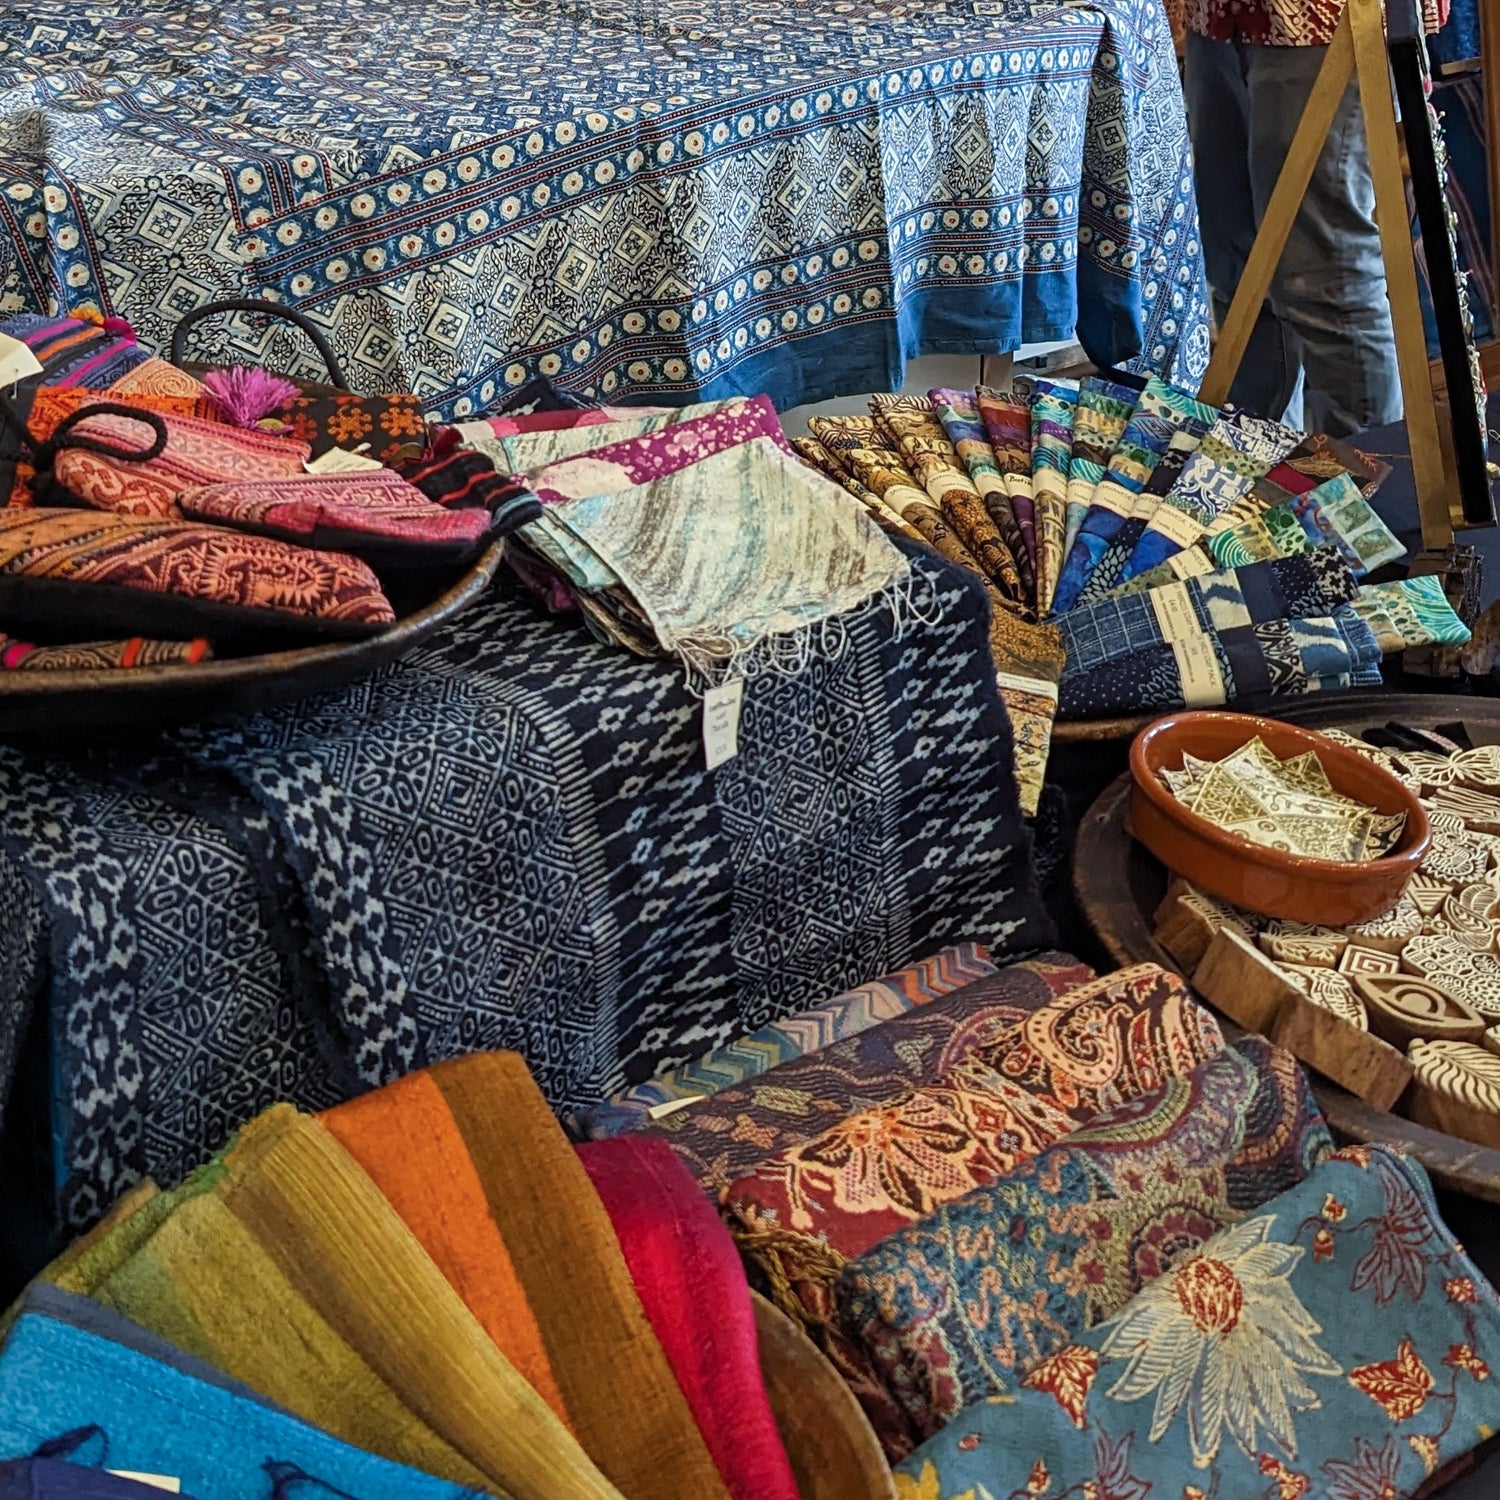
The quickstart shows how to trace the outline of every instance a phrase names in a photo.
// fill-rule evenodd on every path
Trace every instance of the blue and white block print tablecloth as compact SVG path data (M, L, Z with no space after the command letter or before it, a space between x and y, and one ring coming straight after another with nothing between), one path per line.
M326 327L360 388L413 388L447 416L476 412L538 371L597 397L675 400L765 390L782 406L898 384L905 360L919 353L995 351L1078 332L1096 361L1150 366L1191 385L1208 361L1206 299L1181 92L1161 0L1045 5L989 0L197 0L8 0L0 8L0 311L93 305L131 320L146 342L162 345L183 313L219 295L267 295L299 306ZM241 317L204 333L206 351L316 374L293 335Z

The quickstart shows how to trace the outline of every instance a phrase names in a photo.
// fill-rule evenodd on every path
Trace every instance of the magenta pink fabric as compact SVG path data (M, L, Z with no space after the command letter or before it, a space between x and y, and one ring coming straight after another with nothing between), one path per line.
M674 474L716 454L767 437L785 452L792 453L773 404L765 395L746 400L734 400L720 410L632 438L610 443L585 453L553 461L531 473L528 482L544 503L551 504L614 492Z
M655 407L617 408L594 408L560 410L511 415L494 415L482 419L498 437L531 432L562 430L602 424L634 416L668 410Z
M796 1482L765 1391L748 1287L739 1254L713 1206L665 1141L624 1136L580 1145L579 1156L608 1213L637 1292L716 1465L735 1500L799 1500Z

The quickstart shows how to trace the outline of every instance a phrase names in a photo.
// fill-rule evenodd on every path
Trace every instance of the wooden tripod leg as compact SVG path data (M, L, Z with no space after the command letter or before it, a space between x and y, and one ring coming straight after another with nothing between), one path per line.
M1332 39L1260 225L1199 392L1200 400L1219 407L1227 399L1324 145L1354 71L1355 58L1349 13L1347 7ZM1212 164L1199 164L1200 170L1212 170Z
M1419 515L1426 549L1446 548L1453 540L1452 504L1457 495L1456 476L1446 464L1428 358L1401 161L1401 151L1387 53L1381 0L1349 0L1344 13L1351 30L1374 187Z

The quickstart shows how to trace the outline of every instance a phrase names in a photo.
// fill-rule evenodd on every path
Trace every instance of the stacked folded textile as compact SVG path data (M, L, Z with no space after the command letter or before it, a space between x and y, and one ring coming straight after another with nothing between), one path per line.
M870 415L813 418L813 437L793 444L802 461L841 483L887 531L913 533L983 579L998 626L993 631L997 675L1013 721L1027 808L1035 807L1054 719L1122 715L1378 683L1380 656L1434 640L1462 642L1467 630L1447 604L1422 591L1423 611L1362 600L1357 581L1405 554L1368 501L1389 469L1340 444L1232 408L1218 409L1152 375L1142 387L1097 375L1080 381L1023 378L1010 391L933 389L928 398L874 396ZM1238 611L1209 612L1181 587L1187 581L1260 562L1286 564L1303 554L1328 582L1327 597L1261 595ZM1344 644L1331 654L1306 651L1301 621L1312 619ZM1347 616L1350 605L1383 626L1373 637ZM1099 656L1107 641L1110 672Z
M1230 1494L1370 1500L1413 1493L1442 1466L1475 1448L1500 1420L1500 1392L1489 1375L1500 1348L1500 1299L1442 1226L1420 1167L1381 1149L1336 1152L1305 1073L1293 1055L1257 1036L1227 1044L1178 977L1150 964L1098 978L1056 953L988 976L818 1050L777 1062L723 1088L713 1058L698 1065L704 1097L674 1094L665 1113L632 1133L584 1149L659 1146L714 1196L757 1285L806 1330L858 1399L893 1466L899 1500L1113 1496ZM1357 1319L1337 1312L1352 1297Z

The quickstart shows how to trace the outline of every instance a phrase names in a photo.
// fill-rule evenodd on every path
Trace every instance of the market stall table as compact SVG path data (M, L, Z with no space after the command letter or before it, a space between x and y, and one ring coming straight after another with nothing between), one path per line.
M181 316L217 296L272 295L309 312L328 332L357 389L409 388L446 416L478 412L539 371L578 391L612 399L768 392L781 408L840 394L899 387L906 358L926 352L992 352L1075 334L1102 365L1133 360L1191 386L1208 363L1206 295L1181 91L1167 18L1154 0L1039 7L1010 0L938 4L751 1L711 14L693 0L616 0L584 6L261 3L150 7L110 0L65 8L19 0L0 18L0 312L93 306L128 319L150 345L163 347ZM295 340L243 317L211 340L213 355L300 372Z

